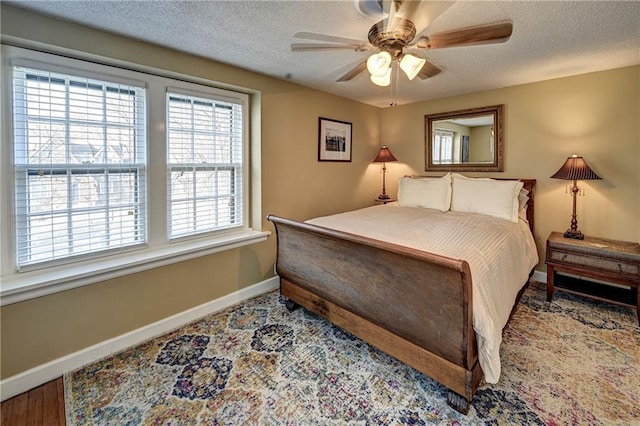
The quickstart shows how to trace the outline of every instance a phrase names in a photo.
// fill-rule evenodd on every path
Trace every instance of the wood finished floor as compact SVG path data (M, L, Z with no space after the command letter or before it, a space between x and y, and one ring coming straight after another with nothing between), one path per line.
M64 398L63 379L60 377L41 386L7 400L0 404L0 408L1 418L0 425L5 426L14 426L31 425L36 426L45 425L47 426L66 425L65 415Z

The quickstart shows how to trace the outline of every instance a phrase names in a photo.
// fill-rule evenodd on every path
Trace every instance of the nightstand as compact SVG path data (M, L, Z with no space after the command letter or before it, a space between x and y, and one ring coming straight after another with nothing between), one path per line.
M637 289L640 284L640 244L636 243L598 238L586 237L582 240L564 238L561 232L552 232L547 240L546 251L547 277L547 301L551 301L555 289L636 308L640 326L640 294ZM589 278L630 287L630 289L608 285L586 280L555 274L561 272L585 278Z

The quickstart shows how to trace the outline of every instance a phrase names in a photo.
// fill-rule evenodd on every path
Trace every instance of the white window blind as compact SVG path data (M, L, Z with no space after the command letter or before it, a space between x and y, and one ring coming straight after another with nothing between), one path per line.
M18 269L31 265L72 260L76 257L146 243L146 201L145 180L146 160L145 89L140 87L21 66L13 66L13 95L16 261Z
M239 227L244 225L243 186L243 103L169 91L167 95L168 214L168 233L170 239Z
M434 133L433 147L432 151L434 163L442 164L453 163L453 145L454 133L450 131L440 130L436 130Z

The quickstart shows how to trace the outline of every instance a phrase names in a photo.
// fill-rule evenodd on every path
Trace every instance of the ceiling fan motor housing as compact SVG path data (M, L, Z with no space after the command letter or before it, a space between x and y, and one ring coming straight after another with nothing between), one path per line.
M412 41L416 34L416 26L409 20L403 19L397 22L393 28L389 28L387 20L385 19L373 25L370 29L368 34L368 38L371 44L390 53L395 57L402 53L402 49Z

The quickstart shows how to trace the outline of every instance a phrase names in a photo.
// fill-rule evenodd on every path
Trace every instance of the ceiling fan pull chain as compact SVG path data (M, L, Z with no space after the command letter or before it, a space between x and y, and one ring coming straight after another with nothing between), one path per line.
M390 106L396 106L397 104L397 90L398 70L397 61L394 60L392 64L393 69L392 74L391 95Z

